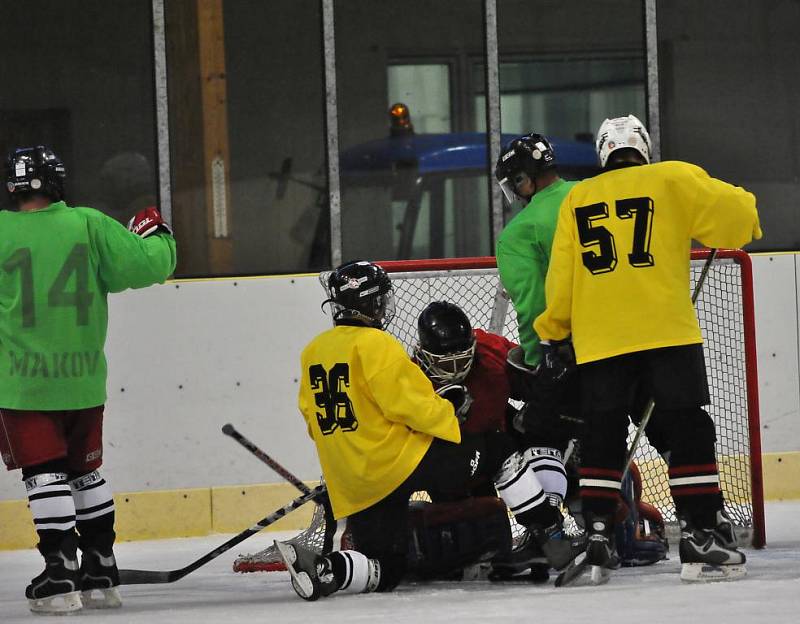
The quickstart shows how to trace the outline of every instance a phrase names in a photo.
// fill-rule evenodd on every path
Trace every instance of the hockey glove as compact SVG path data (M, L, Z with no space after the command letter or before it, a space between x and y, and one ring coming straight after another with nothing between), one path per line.
M537 381L539 369L528 366L525 360L525 355L521 346L516 346L509 351L507 355L506 368L507 377L509 381L510 389L510 398L526 402L533 399L537 390Z
M457 384L450 384L437 389L435 392L452 403L455 409L455 414L459 423L462 424L467 420L468 413L473 401L473 399L466 386Z
M128 230L144 238L158 232L164 232L172 234L172 229L163 219L159 211L154 207L148 207L136 213L127 224Z
M545 340L540 343L542 350L543 362L539 365L540 373L546 374L552 381L559 381L576 368L576 363L574 350L570 339L556 341L549 341Z

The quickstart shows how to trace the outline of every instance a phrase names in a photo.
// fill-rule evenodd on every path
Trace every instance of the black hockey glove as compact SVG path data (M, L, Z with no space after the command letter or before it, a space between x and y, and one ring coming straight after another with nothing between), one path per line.
M542 350L542 361L539 367L540 374L545 374L553 381L558 382L576 368L576 363L574 350L570 339L556 341L541 341L540 343Z
M539 367L530 368L525 361L525 355L521 346L516 346L509 351L507 355L506 366L506 373L509 381L510 389L510 398L516 400L527 402L533 399L537 390Z
M459 423L462 424L467 420L469 410L473 402L473 399L466 386L458 384L450 384L436 389L437 394L451 402L455 409L455 414Z

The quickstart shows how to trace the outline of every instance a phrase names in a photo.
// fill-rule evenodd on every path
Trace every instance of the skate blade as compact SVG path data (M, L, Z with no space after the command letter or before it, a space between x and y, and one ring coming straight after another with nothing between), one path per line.
M549 580L549 566L542 564L534 564L528 568L515 570L507 569L494 569L488 574L487 578L490 582L499 584L508 583L543 584Z
M602 566L598 566L592 565L590 572L590 585L601 585L607 583L611 575L611 570L607 567Z
M81 599L81 593L78 591L55 595L46 598L32 599L28 599L29 604L29 608L33 613L58 615L72 613L82 610L83 606Z
M593 565L589 564L586 560L585 553L581 553L557 578L555 582L555 587L573 586L571 587L601 585L607 583L611 574L611 570L609 567Z
M555 587L559 587L572 585L586 573L589 565L586 561L586 552L579 554L557 577L555 581Z
M308 573L295 571L294 564L297 557L294 548L290 545L284 544L274 540L274 545L284 562L292 580L292 585L296 593L302 598L309 601L316 601L320 596L319 588L315 588L314 584Z
M84 608L91 609L107 609L118 608L122 606L121 596L117 587L110 588L98 588L87 590L82 592L82 600Z
M682 566L680 577L683 582L709 582L732 581L740 579L746 576L746 567L744 564L728 565L716 565L704 563L684 563Z

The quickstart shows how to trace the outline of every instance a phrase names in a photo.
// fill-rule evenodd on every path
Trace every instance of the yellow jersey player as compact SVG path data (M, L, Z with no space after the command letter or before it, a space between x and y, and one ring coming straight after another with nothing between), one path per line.
M346 516L356 550L335 551L323 557L294 544L276 544L292 576L294 590L307 601L342 590L351 592L390 591L400 582L407 569L409 498L414 491L461 492L479 478L493 480L501 497L523 526L534 527L552 566L563 569L578 551L571 541L550 528L562 521L557 509L550 505L528 457L515 451L515 444L506 433L462 434L459 421L466 416L470 403L467 391L449 393L448 401L435 393L430 380L410 358L401 343L384 330L394 314L393 289L387 273L377 265L364 261L346 263L331 273L327 285L335 326L316 337L302 352L299 407L317 451L336 519Z
M573 187L561 206L546 283L547 309L535 320L535 329L543 341L546 362L558 369L557 344L571 336L581 379L581 400L588 431L582 441L581 496L590 534L587 550L562 577L562 584L578 579L591 568L593 582L605 581L612 558L612 526L626 454L627 417L634 388L641 387L655 400L666 445L670 448L669 482L682 529L680 545L681 578L688 581L727 580L745 575L745 557L737 548L731 525L724 516L715 451L715 425L703 406L710 403L699 324L689 294L690 249L693 238L710 247L739 247L762 235L753 194L711 177L701 167L678 161L650 164L650 139L641 121L631 115L604 121L598 132L596 146L604 172Z

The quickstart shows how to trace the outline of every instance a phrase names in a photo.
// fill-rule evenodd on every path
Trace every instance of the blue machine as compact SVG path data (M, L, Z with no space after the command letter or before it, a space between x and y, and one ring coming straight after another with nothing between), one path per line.
M361 201L364 209L374 210L386 206L380 214L390 221L394 231L390 252L381 252L381 259L433 258L455 256L487 255L492 253L491 218L489 206L490 184L494 183L494 162L490 163L486 133L415 134L409 131L398 135L366 142L343 150L340 154L340 169L344 206L351 210ZM581 179L592 176L599 170L594 146L590 143L554 139L553 143L561 176L566 179ZM503 146L519 136L505 133L502 137ZM511 206L506 206L506 221L511 215Z
M415 166L416 172L420 175L489 170L487 140L486 133L454 133L450 134L421 134L392 137L370 141L342 151L340 155L340 170L343 176L357 176L361 174L395 170L398 166ZM554 139L552 143L556 154L562 176L571 171L584 173L583 177L596 173L598 169L597 157L593 145L589 143ZM519 137L519 135L503 134L501 138L502 146Z

